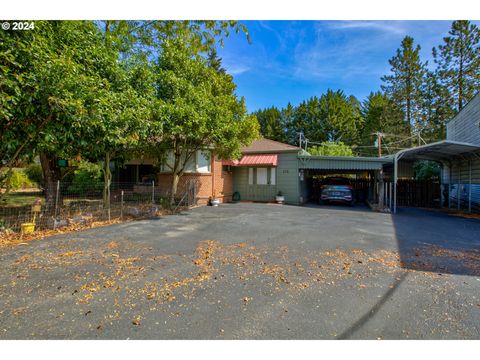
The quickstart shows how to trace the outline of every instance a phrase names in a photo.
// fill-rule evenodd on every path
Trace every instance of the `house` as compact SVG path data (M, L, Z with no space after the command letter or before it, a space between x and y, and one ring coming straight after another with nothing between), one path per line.
M262 138L255 140L249 145L241 148L242 156L240 160L222 160L209 151L197 151L196 155L188 163L179 183L177 193L184 194L189 191L193 191L196 204L206 204L210 198L217 198L222 202L231 202L233 193L237 192L241 200L260 201L274 201L279 190L284 194L286 202L297 203L298 184L298 177L297 156L302 150L298 147ZM128 188L136 193L151 192L153 185L155 193L164 196L168 195L172 178L167 156L166 163L156 163L155 159L143 158L136 158L125 163L115 174L115 180L123 188Z
M242 158L237 161L226 160L222 163L231 168L233 177L233 191L239 195L240 200L253 201L274 201L278 192L281 192L285 198L286 203L298 203L298 165L297 156L302 153L302 149L298 147L267 139L262 138L253 141L250 145L242 148Z
M196 204L206 204L210 198L218 198L222 202L227 202L232 200L233 189L231 169L223 164L219 158L209 150L201 151L199 150L186 165L184 173L180 178L177 191L180 197L190 191ZM171 171L167 164L169 160L167 156L166 163L159 163L153 159L149 158L137 158L126 162L116 173L115 181L124 189L128 188L135 193L147 193L152 191L152 186L154 187L154 191L157 195L168 196L172 180L172 176Z

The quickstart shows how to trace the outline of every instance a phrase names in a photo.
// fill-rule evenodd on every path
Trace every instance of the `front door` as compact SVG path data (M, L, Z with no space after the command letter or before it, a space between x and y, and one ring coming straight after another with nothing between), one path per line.
M253 167L248 169L247 200L258 201L274 201L276 193L276 169L272 167L270 168L261 168L263 167L253 168Z

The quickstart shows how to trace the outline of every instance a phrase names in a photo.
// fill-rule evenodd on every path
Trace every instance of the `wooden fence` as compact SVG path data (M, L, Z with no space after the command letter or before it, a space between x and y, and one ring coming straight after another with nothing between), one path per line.
M421 180L399 179L397 183L397 206L403 206L420 207L433 208L441 206L441 193L440 182L435 180Z

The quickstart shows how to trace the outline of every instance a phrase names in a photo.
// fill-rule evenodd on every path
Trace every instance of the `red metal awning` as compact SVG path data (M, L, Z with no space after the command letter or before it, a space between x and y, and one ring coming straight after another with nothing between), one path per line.
M239 160L223 160L222 163L223 165L236 166L278 166L278 154L246 154Z

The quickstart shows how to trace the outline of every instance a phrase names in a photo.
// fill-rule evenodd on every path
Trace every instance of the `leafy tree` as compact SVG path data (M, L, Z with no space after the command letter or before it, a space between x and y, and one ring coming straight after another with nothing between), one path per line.
M312 155L325 156L352 156L354 155L351 147L346 145L342 142L324 142L319 146L314 146L308 147L307 151Z
M387 153L392 153L397 151L399 146L408 146L409 142L398 143L401 138L406 138L410 137L410 124L406 122L404 115L400 108L386 95L378 91L370 93L366 100L363 102L361 111L364 122L361 134L361 142L362 146L372 146L376 137L375 133L379 132L387 135L382 140L382 150L385 149ZM378 150L370 147L363 148L357 148L356 151L360 150L361 154L375 156Z
M341 90L336 91L328 90L326 94L322 95L319 101L321 112L323 126L322 127L325 132L328 141L338 142L342 141L350 145L357 143L359 131L363 122L360 111L360 104L354 96L347 97Z
M396 55L389 60L392 74L383 76L382 80L385 84L382 89L402 110L405 113L406 121L414 127L416 131L420 130L420 113L422 96L420 90L423 84L427 63L423 63L420 58L420 45L414 46L414 38L407 36L401 41L401 47L397 50Z
M294 144L294 143L298 144L299 133L303 133L305 137L312 141L319 142L328 140L324 125L322 121L322 115L320 111L319 100L318 98L314 96L305 101L301 102L294 110L292 120L289 125L290 143Z
M234 92L236 87L230 76L223 74L208 66L207 60L190 47L185 39L178 38L174 40L168 40L163 43L156 71L157 75L157 99L153 121L157 123L158 127L152 126L151 140L147 147L152 151L159 151L163 152L164 161L171 166L172 173L171 196L172 203L176 194L179 180L183 173L188 162L197 151L210 150L222 158L240 158L240 146L249 143L258 136L258 124L255 117L247 115L243 99L238 99ZM172 163L166 162L165 158L171 151Z
M288 107L279 111L274 108L261 111L257 113L263 132L269 133L270 129L278 129L277 133L282 133L284 141L289 143L298 145L299 139L299 134L303 133L304 137L312 142L323 142L328 141L335 142L342 141L350 145L357 143L358 139L358 133L362 126L363 121L361 115L360 108L360 104L356 98L352 96L348 97L341 91L329 90L319 98L314 96L294 107L289 102Z
M280 110L273 106L269 108L256 111L254 114L256 116L260 126L260 131L263 137L273 140L283 142L287 141L286 140L285 125L282 120L282 114Z
M438 179L440 175L441 169L440 165L437 162L425 160L414 162L413 166L415 173L415 178L419 180L423 180Z
M105 41L105 36L93 22L85 21L45 21L36 23L35 31L27 32L2 32L2 40L12 45L18 43L24 45L17 48L12 46L12 61L17 65L10 68L18 89L10 99L11 103L10 109L5 127L7 131L2 132L2 143L4 138L20 154L32 155L38 153L42 167L45 184L47 211L52 208L55 201L55 192L56 182L66 174L58 165L57 161L60 157L68 159L79 155L96 158L112 146L112 140L123 142L127 139L130 126L126 126L128 112L138 114L140 108L131 105L138 99L125 80L125 71L121 68L117 51L114 46ZM12 159L13 150L9 150Z
M480 87L480 29L474 24L467 20L459 20L452 23L449 35L443 38L443 44L432 50L435 62L438 67L437 72L441 85L446 89L449 96L444 99L453 108L460 111L467 102L473 97Z

